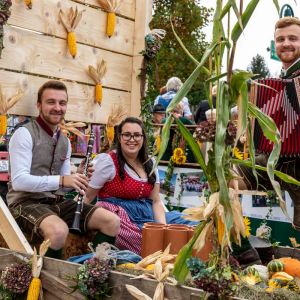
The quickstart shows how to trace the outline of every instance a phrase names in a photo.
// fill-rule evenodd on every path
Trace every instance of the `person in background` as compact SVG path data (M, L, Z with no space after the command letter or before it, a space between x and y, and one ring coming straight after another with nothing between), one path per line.
M274 39L276 52L282 63L281 78L284 79L291 79L300 76L300 19L293 17L285 17L278 20L275 25ZM299 181L300 179L300 152L297 157L290 157L280 156L276 166L276 169L291 176ZM293 225L296 230L300 231L300 187L280 180L281 187L283 190L287 190L294 204L294 212ZM239 180L239 189L256 189L256 180L250 168L239 166L237 171L243 180ZM274 190L269 180L264 172L263 173L259 172L259 184L269 190ZM268 158L266 154L258 154L256 157L256 164L266 166ZM293 110L296 114L297 109ZM299 108L298 113L297 117L299 117ZM297 95L295 95L295 99L297 99Z
M181 80L177 77L171 77L167 82L166 86L167 92L164 94L157 97L154 102L154 105L158 104L162 104L164 106L165 110L176 94L180 89L183 85ZM192 119L192 114L190 109L189 104L188 98L184 97L182 101L184 105L183 114L183 116L189 119Z
M76 201L65 200L63 196L66 192L65 187L77 190L80 194L84 194L88 186L88 177L80 173L70 174L70 165L71 147L69 139L61 133L59 126L65 115L68 102L67 87L61 82L52 80L43 84L38 91L37 106L40 116L15 130L10 140L9 147L10 179L8 186L7 200L9 208L22 230L32 238L37 235L45 240L49 239L51 244L46 255L55 258L62 258L62 250L69 232L69 228L72 224L77 205ZM93 230L98 231L98 242L107 241L112 242L119 231L119 217L102 208L84 204L81 212L80 227L82 232Z
M212 91L212 101L213 107L211 108L209 104L208 100L203 100L199 105L194 116L194 120L196 124L198 124L204 121L208 121L207 120L206 112L211 109L214 108L216 108L216 100L217 86L213 86Z
M154 124L162 124L162 121L165 117L166 110L162 104L155 104L152 111L152 120Z

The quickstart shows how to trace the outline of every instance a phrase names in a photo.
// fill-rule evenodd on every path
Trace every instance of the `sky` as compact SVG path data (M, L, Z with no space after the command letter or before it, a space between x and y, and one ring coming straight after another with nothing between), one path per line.
M234 68L241 69L246 69L250 63L252 58L258 54L263 56L272 76L276 76L279 75L281 67L281 63L270 58L270 52L266 51L269 46L270 48L270 42L273 38L274 32L274 26L279 17L278 13L272 0L260 0L253 14L253 18L251 18L246 27L243 35L239 38L235 57ZM295 17L300 17L300 4L296 5L294 0L280 0L278 1L281 8L285 4L289 4L293 9ZM200 4L207 7L214 7L216 0L202 0ZM212 26L208 25L204 30L208 38L207 40L210 41L211 37ZM249 2L249 0L244 0L244 10ZM232 22L232 27L235 23L235 20L230 22Z

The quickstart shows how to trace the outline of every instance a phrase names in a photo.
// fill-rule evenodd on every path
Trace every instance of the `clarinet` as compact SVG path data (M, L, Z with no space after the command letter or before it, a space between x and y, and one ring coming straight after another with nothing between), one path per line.
M75 233L81 233L80 226L79 227L80 224L81 214L83 206L83 195L79 194L77 200L77 204L75 213L72 225L69 229L70 232ZM87 148L85 165L84 166L84 170L83 174L87 176L89 163L90 163L95 137L93 132L91 132Z

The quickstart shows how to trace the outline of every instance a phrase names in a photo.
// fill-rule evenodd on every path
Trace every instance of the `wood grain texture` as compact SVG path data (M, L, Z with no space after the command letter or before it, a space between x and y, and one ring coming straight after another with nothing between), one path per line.
M126 91L131 91L131 79L132 59L131 57L83 45L77 45L78 53L75 59L71 57L68 51L66 41L62 39L52 37L38 34L32 32L24 31L18 28L13 28L6 25L5 32L4 43L5 47L2 53L2 57L0 61L0 68L12 69L13 70L35 74L93 84L92 80L87 73L88 65L96 66L98 60L103 59L107 61L107 72L103 81L103 86Z
M143 57L140 52L145 48L144 36L150 31L148 25L150 21L152 12L152 0L138 0L136 3L136 12L134 32L134 47L133 52L134 54L132 67L131 86L131 114L136 117L140 116L141 110L141 94L140 90L141 86L141 81L139 77L140 72L142 65Z
M8 24L32 30L62 38L66 38L66 32L59 18L59 10L61 9L65 10L71 7L77 7L79 11L83 11L82 18L75 30L77 41L81 43L115 52L123 53L127 55L133 55L134 22L130 20L121 17L117 17L116 29L114 34L110 39L105 35L106 27L107 13L101 10L90 7L67 0L62 1L52 0L40 0L35 2L31 10L24 9L24 0L17 0L13 2L11 17L8 20Z
M101 108L98 104L94 104L94 87L74 82L64 82L68 88L69 100L66 117L66 121L80 121L88 123L92 123L103 124L107 123L107 119L111 110L114 105L121 105L127 110L130 106L130 93L103 88L103 99ZM36 107L37 92L40 86L48 80L47 78L0 70L1 86L6 97L10 97L15 94L18 89L24 91L24 97L8 112L12 114L31 116L37 116L38 114Z
M140 0L119 0L121 1L121 5L120 5L118 10L117 13L121 15L125 16L132 19L135 19L135 2ZM100 7L98 0L72 0L75 2L79 2L85 4L94 5L92 6Z

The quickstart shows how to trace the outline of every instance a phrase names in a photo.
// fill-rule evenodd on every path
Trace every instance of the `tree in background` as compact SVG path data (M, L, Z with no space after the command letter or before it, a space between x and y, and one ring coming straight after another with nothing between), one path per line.
M149 81L149 88L155 90L157 95L160 87L164 86L169 78L174 76L178 77L184 82L188 77L195 67L191 61L186 55L178 43L172 31L170 20L171 17L176 32L193 56L197 59L201 58L208 44L205 40L205 35L202 30L208 23L212 12L205 7L200 6L200 0L153 0L153 18L150 24L150 28L160 28L166 30L166 35L157 57L157 70L154 75ZM200 100L206 98L203 87L203 80L207 79L203 74L188 95L191 104L198 104Z
M250 64L247 69L250 72L254 74L258 74L260 75L255 78L265 78L270 76L270 72L268 67L265 61L264 57L259 54L257 54L257 55L253 57Z

